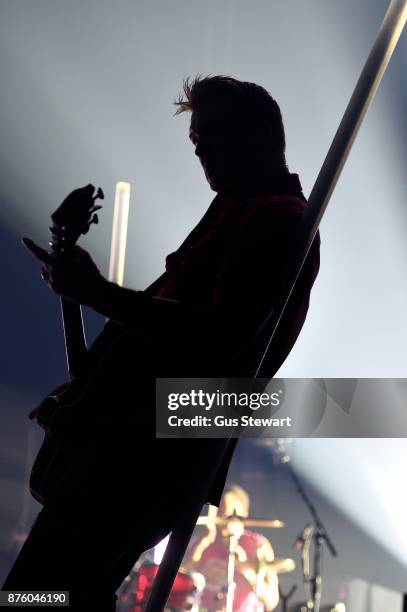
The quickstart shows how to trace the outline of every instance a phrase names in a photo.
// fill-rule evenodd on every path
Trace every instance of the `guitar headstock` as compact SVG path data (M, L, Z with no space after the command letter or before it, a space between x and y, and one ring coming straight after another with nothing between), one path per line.
M96 211L103 207L99 205L95 205L96 198L104 199L104 195L102 189L98 188L95 194L95 188L91 183L86 186L75 190L67 196L59 207L51 216L53 224L50 228L52 235L52 239L50 245L54 252L60 254L65 252L74 246L80 235L85 234L89 231L90 225L94 223L98 224L98 217Z

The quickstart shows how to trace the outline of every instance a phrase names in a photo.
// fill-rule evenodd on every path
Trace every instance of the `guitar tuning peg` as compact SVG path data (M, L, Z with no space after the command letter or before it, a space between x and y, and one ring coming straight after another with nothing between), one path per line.
M94 212L101 209L103 207L100 205L94 205L90 210L90 212Z
M97 224L99 223L99 219L97 214L94 214L91 219L91 223Z
M104 199L104 195L103 191L99 186L96 193L96 195L94 197L95 200L97 198Z

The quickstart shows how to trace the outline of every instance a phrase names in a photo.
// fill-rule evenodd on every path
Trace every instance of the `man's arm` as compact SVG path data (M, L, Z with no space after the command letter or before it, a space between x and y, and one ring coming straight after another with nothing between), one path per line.
M254 222L233 234L225 245L214 286L212 301L205 304L186 303L161 297L154 297L143 292L124 288L108 281L102 276L88 253L79 247L75 247L68 258L54 258L30 240L24 238L24 244L43 264L43 278L54 292L76 302L90 307L104 316L126 326L141 325L156 331L173 329L175 333L182 331L184 336L191 334L206 341L216 340L218 346L230 354L242 348L247 340L255 333L278 299L285 279L287 244L288 238L293 230L293 215L285 215L278 221L266 211L264 217L254 218Z
M164 346L173 347L185 352L186 357L192 351L198 355L207 355L213 344L227 328L227 320L221 308L208 304L183 303L172 299L152 296L145 292L124 288L104 278L88 253L77 245L68 256L63 258L54 258L46 251L27 238L22 242L43 265L42 275L49 288L57 294L80 304L85 305L115 322L130 328L138 328L148 335L151 340L155 338L164 342ZM222 359L218 350L215 357ZM227 342L221 344L226 347Z
M106 317L127 326L131 326L143 316L149 316L153 319L162 317L166 324L179 315L184 310L181 303L175 300L150 296L141 291L124 288L107 280L103 277L87 251L78 246L74 248L68 257L54 257L29 239L24 237L23 243L42 264L42 276L49 287L57 294L79 304L87 306ZM210 313L211 309L198 306L191 309L198 314Z

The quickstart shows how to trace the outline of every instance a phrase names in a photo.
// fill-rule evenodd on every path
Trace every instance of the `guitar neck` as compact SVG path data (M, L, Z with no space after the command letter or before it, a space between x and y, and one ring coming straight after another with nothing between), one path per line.
M61 298L61 308L65 341L66 353L68 369L71 380L79 375L83 368L84 363L87 351L86 341L83 323L81 306L64 298Z
M98 222L98 216L94 213L102 207L95 204L95 200L104 198L103 192L99 187L94 195L95 188L91 183L84 187L74 190L69 194L58 208L51 216L52 225L50 229L52 238L50 244L53 255L57 257L66 256L73 248L80 236L87 233L91 225ZM65 340L66 352L69 375L71 379L78 377L83 370L87 349L82 317L81 306L61 297L61 309Z

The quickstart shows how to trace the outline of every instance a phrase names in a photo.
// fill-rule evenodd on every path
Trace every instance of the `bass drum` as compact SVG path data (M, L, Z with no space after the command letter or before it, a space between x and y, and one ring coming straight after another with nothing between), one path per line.
M119 596L117 608L119 612L143 612L151 592L154 580L157 574L159 566L155 564L145 564L129 576ZM204 587L205 582L202 575L188 572L181 567L175 579L173 587L164 612L171 612L198 611L199 605L200 594Z

